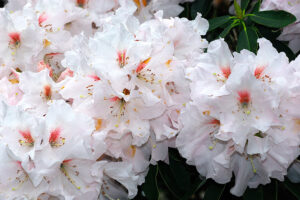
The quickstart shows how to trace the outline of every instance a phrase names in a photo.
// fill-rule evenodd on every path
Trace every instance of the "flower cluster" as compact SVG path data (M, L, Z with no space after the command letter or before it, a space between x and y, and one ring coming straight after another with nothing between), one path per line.
M178 118L181 109L189 99L189 85L184 76L185 70L201 54L208 44L201 36L207 33L208 22L199 15L193 22L175 17L183 10L178 4L183 1L159 0L148 1L140 0L63 0L40 0L38 1L11 1L0 12L0 95L1 99L0 114L0 170L5 173L0 174L0 199L47 199L51 198L62 199L122 199L133 198L137 193L137 186L143 183L150 163L154 164L160 160L168 162L168 147L175 145L175 137L180 129Z
M187 159L187 163L196 166L199 173L206 178L211 178L222 184L229 182L234 174L235 178L235 184L231 191L234 195L241 196L247 187L255 188L260 184L266 184L270 182L270 178L275 178L282 181L287 173L287 169L299 154L299 114L297 109L300 105L299 97L299 59L290 63L284 53L278 53L271 43L265 39L259 39L259 49L256 55L247 50L243 50L239 53L231 53L226 43L220 39L210 43L206 53L199 56L195 67L186 69L186 77L191 80L191 101L187 104L180 117L183 124L183 128L177 138L176 145L182 155Z
M224 40L220 39L209 43L203 38L208 29L209 23L198 14L194 20L176 17L184 10L179 4L190 0L15 0L9 2L0 12L0 172L0 199L72 199L76 200L87 199L98 200L133 199L138 191L138 186L144 183L150 165L162 161L168 163L168 147L177 148L188 164L195 165L201 176L214 179L217 183L227 183L235 175L235 185L230 192L240 197L248 186L252 188L269 183L271 178L283 180L289 167L299 154L300 115L297 109L300 105L300 57L290 63L284 52L279 54L269 41L263 38L259 39L259 49L257 55L246 50L232 53ZM299 163L295 162L289 170L294 181L300 181L299 176L294 176L299 170Z

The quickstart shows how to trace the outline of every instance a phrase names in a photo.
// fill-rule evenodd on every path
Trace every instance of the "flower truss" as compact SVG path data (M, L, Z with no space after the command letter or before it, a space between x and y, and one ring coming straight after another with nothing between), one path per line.
M198 13L194 20L176 17L184 10L179 4L188 1L176 0L24 0L10 1L0 12L0 172L0 199L64 199L68 200L95 199L133 199L138 191L138 186L144 183L150 165L162 161L168 163L168 147L177 148L189 165L195 165L200 175L225 184L235 177L235 184L231 191L233 195L241 196L248 186L254 188L261 184L269 183L271 178L283 180L288 168L299 155L300 116L298 110L300 102L300 58L290 62L284 53L278 53L269 41L263 38L259 39L259 51L255 54L247 50L232 53L224 40L220 39L209 43L204 39L210 23ZM298 180L299 163L294 162L289 172L290 179ZM280 37L288 40L289 32Z

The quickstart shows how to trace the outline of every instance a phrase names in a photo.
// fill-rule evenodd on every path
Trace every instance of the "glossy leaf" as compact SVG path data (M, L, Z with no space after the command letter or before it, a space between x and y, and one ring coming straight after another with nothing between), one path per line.
M176 183L181 190L185 192L190 188L190 184L191 180L190 179L190 175L188 171L187 171L185 167L185 163L179 162L181 161L176 161L174 158L173 160L170 156L169 163L170 169L175 179Z
M150 165L148 173L145 179L145 183L142 186L142 191L143 191L145 195L148 200L157 200L159 196L159 190L158 192L157 182L158 166L156 165Z
M297 199L300 199L300 185L298 182L297 184L295 183L290 182L289 180L285 180L284 185Z
M220 200L226 185L218 184L214 182L210 182L210 183L206 191L205 192L204 200Z
M159 173L163 180L165 184L171 193L178 199L181 199L179 198L185 194L182 193L184 193L179 187L177 184L175 179L170 169L169 165L163 162L160 162L158 163Z
M237 47L237 51L239 52L243 49L247 49L255 53L256 53L258 44L257 43L258 36L255 30L251 27L247 27L241 31L239 35Z
M241 3L241 8L242 10L246 10L250 1L251 0L242 0Z
M236 14L238 18L242 19L243 15L243 14L242 10L240 6L237 2L238 1L234 0L234 6Z
M212 6L212 1L210 0L198 0L194 2L193 3L191 6L191 16L193 19L197 16L197 12L201 13L204 17L208 14Z
M228 26L221 32L220 37L223 38L227 36L227 35L231 30L233 28L239 25L239 23L237 23L233 24L235 23L231 24Z
M256 13L259 12L261 4L261 0L258 0L255 4L253 8L252 13Z
M264 186L263 187L263 199L266 200L278 200L278 184L277 180L273 180L271 183Z
M186 200L190 198L190 196L191 196L198 190L206 183L206 179L202 180L199 178L194 182L196 183L193 183L189 190L184 196L182 199L182 200Z
M227 16L224 16L213 18L209 20L209 30L207 31L211 31L217 28L230 21L231 17L230 19L230 16L226 15Z
M296 21L296 17L293 15L287 12L283 11L277 11L271 10L273 11L263 11L254 13L250 16L249 17L253 22L269 27L277 28L281 28L286 26Z
M263 191L261 187L260 187L253 189L247 188L246 192L244 193L243 198L245 200L263 200Z

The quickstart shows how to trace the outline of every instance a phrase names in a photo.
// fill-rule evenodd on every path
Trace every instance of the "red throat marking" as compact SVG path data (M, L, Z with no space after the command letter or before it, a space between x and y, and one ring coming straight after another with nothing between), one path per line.
M95 81L100 81L101 79L96 75L92 74L90 75L86 75L90 78L91 78Z
M61 163L63 164L70 163L68 162L72 161L72 159L69 159L65 160Z
M218 125L220 125L220 121L216 119L214 119L210 121L209 124Z
M20 33L16 32L12 32L8 34L10 38L9 44L17 46L19 45L21 41L20 37Z
M147 59L140 63L136 69L136 73L138 73L143 69L144 69L149 62L151 58L151 57Z
M42 23L47 20L48 16L44 13L43 13L39 16L38 20L39 26L42 26Z
M113 97L109 99L111 102L115 102L119 100L120 100L120 98L116 96L114 97Z
M254 75L258 80L262 74L263 70L264 72L265 67L263 66L259 66L258 68L257 66L254 72Z
M223 75L227 80L230 75L231 73L231 71L230 67L221 67L221 70Z
M244 106L247 106L250 101L250 93L248 91L244 90L240 91L238 91L238 95L239 95L238 99L240 103Z
M19 131L20 135L21 134L25 141L26 142L30 144L33 144L34 142L34 140L31 135L30 131Z
M52 91L51 90L51 86L50 85L46 85L45 87L44 85L44 94L47 100L48 98L48 100L51 99Z
M83 8L87 2L87 0L78 0L76 1L78 6Z
M59 137L61 132L60 128L58 128L54 129L53 131L51 131L49 139L49 143L53 143L57 142L57 140Z
M120 67L124 67L126 64L126 58L127 60L126 55L126 50L122 50L124 51L119 51L118 53L118 57L117 61L118 61Z

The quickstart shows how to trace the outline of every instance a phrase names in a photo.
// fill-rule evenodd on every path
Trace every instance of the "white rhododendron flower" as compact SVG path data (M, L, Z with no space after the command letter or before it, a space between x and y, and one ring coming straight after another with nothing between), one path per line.
M201 175L223 184L229 182L234 172L235 178L235 184L231 191L234 195L241 196L248 186L254 188L261 184L266 184L270 182L270 178L275 178L282 181L287 173L287 169L299 154L299 135L297 131L297 118L291 104L295 105L295 100L298 89L287 83L295 79L294 77L296 63L289 65L287 57L282 53L278 53L266 39L258 39L260 47L256 55L246 50L231 55L226 44L221 40L212 42L208 48L207 53L201 55L196 66L187 70L187 76L191 81L191 101L182 112L180 117L183 128L177 138L176 145L182 155L187 159L187 163L195 165ZM223 52L219 54L215 52Z
M136 197L138 186L144 183L150 163L154 164L158 161L168 162L168 147L175 147L175 137L179 134L181 127L179 116L181 110L190 98L189 80L184 77L185 69L203 53L208 43L203 37L208 29L208 22L199 15L192 21L176 17L184 9L178 4L186 1L101 0L34 1L10 1L5 8L0 10L1 43L0 52L0 95L1 99L0 114L1 170L8 173L0 176L0 197L6 199L35 198L46 199L129 199Z
M285 54L277 51L267 39L258 39L259 48L257 55L247 50L232 53L226 42L222 39L209 42L205 39L210 24L197 12L194 20L177 17L183 10L182 3L194 1L192 0L12 0L0 11L0 172L0 199L80 200L85 199L97 200L132 199L138 194L138 188L145 182L150 164L155 165L159 162L169 163L169 148L177 148L188 164L196 166L201 177L210 178L223 185L235 177L235 184L231 191L233 195L241 196L247 187L254 188L261 184L267 184L274 178L282 181L287 173L292 181L299 182L299 171L298 167L300 119L298 110L300 99L300 57L290 63ZM290 41L290 34L284 30L282 39Z

